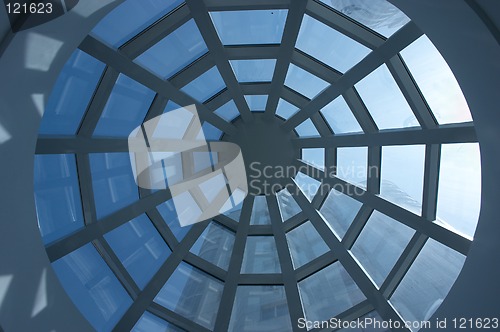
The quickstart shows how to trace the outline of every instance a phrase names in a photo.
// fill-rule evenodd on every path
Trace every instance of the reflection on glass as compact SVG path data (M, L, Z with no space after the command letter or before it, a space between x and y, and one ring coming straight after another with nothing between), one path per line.
M317 321L327 320L339 314L365 300L364 296L342 265L338 261L314 274L299 282L298 287L306 320Z
M230 60L231 68L232 66L234 72L237 79L240 83L251 82L270 82L272 79L276 62L276 59L248 59L244 60Z
M295 91L310 99L312 99L320 93L324 89L329 86L329 83L323 80L303 69L293 64L290 64L285 80L285 85Z
M310 55L331 67L343 73L347 71L364 58L371 50L363 45L319 21L307 15L304 15L297 40L296 47L306 53Z
M38 224L44 244L54 241L83 227L84 225L79 185L77 174L76 164L74 155L35 155L34 178L34 187L35 201Z
M320 110L321 113L335 134L351 133L356 132L363 132L358 122L347 104L341 95L334 100Z
M275 240L273 236L249 236L247 238L243 260L241 269L241 273L281 273L281 269L277 252Z
M166 79L171 77L200 57L208 51L207 47L193 19L192 19L161 40L134 60L136 62L161 78Z
M244 97L251 111L258 112L264 112L266 107L268 96L269 95L245 95Z
M280 98L276 109L276 114L280 117L286 120L299 111L298 107L295 106L287 101Z
M368 171L368 147L346 147L337 149L337 177L361 188L366 188L366 184Z
M301 209L287 189L285 188L277 193L276 195L282 220L283 222L287 220L301 212Z
M445 60L429 39L424 35L405 48L400 53L405 63L410 70L412 75L426 100L439 124L468 122L472 120L469 108L458 83L451 70Z
M146 215L143 214L103 236L126 269L140 288L143 289L165 261L171 252L169 248Z
M162 288L153 301L176 313L208 329L213 330L224 286L222 282L199 270L183 262L181 262L177 268Z
M421 214L423 187L425 155L425 145L407 145L405 146L383 146L382 151L381 184L381 189L380 196L408 210L417 214Z
M330 192L327 198L321 207L320 212L324 218L334 231L334 232L339 238L343 238L362 205L363 204L354 199L333 189Z
M262 44L280 44L283 32L285 22L288 10L257 10L235 11L209 12L220 39L224 45Z
M80 124L82 118L92 97L103 72L105 65L101 62L89 55L77 49L71 56L64 66L58 77L46 104L39 130L39 134L64 135L71 135L75 134Z
M178 219L177 212L174 205L172 200L169 200L157 206L157 210L161 215L163 219L178 241L182 241L185 236L191 228L191 225L187 226L181 227Z
M405 98L391 74L387 66L383 64L356 84L355 87L379 129L385 129L409 127L418 127L419 124Z
M325 149L323 148L303 148L302 151L302 160L307 163L314 166L319 169L324 170L325 166Z
M156 331L169 332L183 332L184 330L146 311L141 317L134 327L133 326L132 332L152 332Z
M228 331L241 332L259 331L280 332L287 332L292 330L291 320L289 314L285 291L283 286L274 286L261 285L257 286L238 286L235 298Z
M316 180L309 176L302 173L303 172L298 172L294 179L297 185L304 194L309 201L311 202L321 185L320 181Z
M362 266L368 273L377 286L381 286L387 276L414 234L414 230L391 218L377 211L374 211L358 237L351 250L353 254Z
M255 196L250 221L250 225L262 225L271 224L271 219L270 219L266 196L258 195L260 196Z
M111 331L112 329L132 303L132 300L111 270L98 253L92 244L87 244L51 264L66 292L83 315L97 331Z
M230 259L235 239L235 233L217 223L211 222L189 251L195 254L209 262L225 270L228 269Z
M109 136L128 137L133 130L142 123L151 104L155 95L153 91L132 79L122 74L120 74L110 95L95 129L93 135L96 136Z
M443 144L441 150L441 157L437 207L437 218L436 222L447 228L470 237L473 237L478 220L481 204L481 167L479 143L463 143L461 144Z
M344 328L337 331L341 332L373 332L377 331L380 332L391 332L391 330L383 327L386 324L383 324L383 320L377 311L371 311L371 312L361 317L360 320L362 322L366 322L369 320L373 322L370 326L348 328Z
M231 100L213 112L228 122L230 122L236 118L238 115L239 117L239 112L233 100Z
M312 119L307 119L300 124L294 129L300 138L301 137L315 137L320 136L320 135L315 126L311 120Z
M325 253L329 251L329 248L324 241L316 229L309 220L303 224L287 233L286 236L294 268L297 269Z
M205 101L220 91L225 88L225 84L216 66L215 66L210 69L186 85L181 90L200 102L204 102Z
M463 266L465 260L465 256L439 243L432 239L429 239L390 299L391 302L404 319L408 321L421 321L428 320L441 304L451 288Z
M242 190L236 189L232 194L227 202L222 207L225 211L222 213L226 216L232 219L237 222L239 222L243 201L244 197L245 199L245 194ZM234 205L234 202L241 202L236 205ZM226 210L225 209L229 207L229 208L230 209Z
M206 140L209 141L213 141L220 140L221 137L223 133L220 129L207 122L203 122L201 129ZM201 134L196 138L200 139Z

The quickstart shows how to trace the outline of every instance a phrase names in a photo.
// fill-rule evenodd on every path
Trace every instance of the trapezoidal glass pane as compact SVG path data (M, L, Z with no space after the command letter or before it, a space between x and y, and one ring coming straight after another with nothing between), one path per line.
M94 131L93 136L128 137L133 130L142 123L148 111L155 96L155 92L134 80L122 74L120 74L102 112L101 116Z
M297 269L329 251L329 248L324 241L316 229L309 220L303 224L292 230L287 233L286 237L294 268Z
M280 44L288 11L289 10L277 9L271 10L255 10L210 12L209 13L221 41L225 45L264 44Z
M320 135L311 119L307 119L300 124L294 129L295 131L299 137L315 137L320 136Z
M214 113L224 119L225 121L230 122L240 115L239 111L236 105L233 100L231 100L225 104L214 111Z
M268 205L267 203L266 196L258 195L260 196L255 196L250 219L250 225L271 225L271 219L269 215Z
M191 228L191 225L182 227L179 222L177 212L174 205L173 200L169 200L157 206L158 211L169 228L179 242L182 241L185 236Z
M162 265L170 254L171 251L149 219L144 213L103 236L128 272L140 288L143 289Z
M466 100L454 75L445 60L430 40L424 35L405 48L400 53L411 74L431 109L435 117L439 124L468 122L473 120Z
M133 326L132 332L153 332L157 331L166 332L182 332L186 331L146 311L141 317L134 327Z
M245 60L231 60L229 61L237 79L240 83L259 82L270 82L273 76L276 63L276 59L249 59Z
M92 31L91 35L111 46L117 48L134 37L153 23L171 11L183 2L180 0L126 0L102 19Z
M348 229L362 206L362 203L334 189L330 191L330 193L320 209L321 214L337 236L341 239L344 237Z
M437 209L437 223L457 233L463 234L472 238L476 228L479 216L481 204L481 165L479 143L461 143L459 144L443 144L441 148L441 157L439 179Z
M56 135L74 135L80 125L83 116L93 95L104 70L105 64L80 50L76 50L65 64L56 81L45 107L39 130L39 134Z
M223 282L183 262L181 262L157 295L154 300L154 302L208 329L213 330L224 286Z
M297 92L310 99L312 99L316 96L322 91L330 85L329 83L301 68L293 64L290 64L285 80L285 85L291 89Z
M134 61L158 76L163 79L168 79L199 58L208 51L207 47L193 19L191 19L136 58Z
M299 111L299 108L283 99L280 98L276 109L276 114L280 117L286 120Z
M281 273L281 269L278 256L275 240L273 236L248 236L246 242L245 250L241 269L241 273L250 274L250 273L254 274Z
M246 193L241 190L237 188L232 194L228 200L223 206L221 209L226 210L223 214L237 222L239 222L243 201L246 195ZM236 205L235 202L240 202ZM228 208L227 210L225 209Z
M321 186L321 182L301 172L298 172L294 179L298 187L303 192L307 199L311 202Z
M368 169L368 147L345 147L337 149L337 161L336 176L341 179L352 184L362 188L366 188Z
M384 64L355 84L355 87L361 98L379 129L386 129L410 127L419 127L419 124L405 98L394 79L386 65Z
M321 22L313 18L306 14L303 18L296 44L297 48L333 68L343 73L347 71L363 59L371 50L363 45Z
M201 133L202 130L204 136L206 140L211 141L215 141L220 140L223 134L223 132L218 128L207 122L203 122L200 133ZM198 135L197 139L201 139L200 135L202 134Z
M266 107L268 96L269 95L244 95L244 97L249 107L252 112L264 112Z
M232 252L235 239L235 233L217 223L212 221L198 239L190 250L190 252L219 267L227 271Z
M219 72L216 65L189 83L185 86L180 89L201 103L205 101L219 92L226 87L224 81Z
M47 244L84 227L84 222L78 177L75 159L75 155L35 155L34 176L34 189L35 201L38 225L44 244Z
M289 191L285 188L277 193L276 195L281 216L283 222L287 220L301 212L301 209L292 196Z
M362 132L362 129L359 124L349 107L341 95L320 110L321 113L327 122L334 133L337 134L351 133Z
M266 285L260 285L256 286L238 286L235 298L228 331L241 332L261 331L278 332L287 332L292 330L291 322L284 286Z
M116 324L133 302L130 297L111 270L99 254L92 244L89 243L52 263L54 270L66 292L83 315L97 331L111 331Z
M323 148L304 148L300 151L302 152L302 156L301 160L308 164L309 164L321 170L324 170L325 166L325 149Z

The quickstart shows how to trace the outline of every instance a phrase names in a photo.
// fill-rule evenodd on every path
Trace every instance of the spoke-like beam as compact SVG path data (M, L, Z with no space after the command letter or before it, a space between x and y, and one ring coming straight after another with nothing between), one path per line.
M79 153L83 154L88 153L127 152L128 152L128 140L123 138L94 138L74 136L70 137L64 136L40 136L37 141L36 148L36 154L68 154Z
M282 274L241 274L239 277L239 285L283 285L283 279Z
M342 95L347 104L358 122L364 133L368 133L369 134L378 132L377 126L375 122L361 98L355 89L352 87L345 91Z
M297 281L300 281L328 266L337 261L337 257L332 251L328 251L328 252L324 254L305 264L296 270Z
M430 145L426 145L423 191L422 214L423 217L428 220L435 220L437 212L438 187L439 183L439 177L441 154L441 145L437 144Z
M97 219L96 210L95 199L94 195L90 162L89 155L85 154L77 153L76 156L76 162L79 185L84 219L84 224L89 225L95 223Z
M201 57L188 66L171 78L169 80L174 86L180 89L201 75L205 72L213 67L215 63L211 54L207 53Z

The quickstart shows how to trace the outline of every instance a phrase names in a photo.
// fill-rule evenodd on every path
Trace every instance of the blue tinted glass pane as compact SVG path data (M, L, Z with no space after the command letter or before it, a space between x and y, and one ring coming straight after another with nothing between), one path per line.
M261 112L265 111L266 106L268 97L268 95L244 95L245 99L251 111Z
M171 253L170 250L147 216L143 214L127 223L104 235L104 237L129 273L140 288L143 289Z
M238 81L241 82L270 82L272 79L276 62L276 59L252 59L248 60L231 60L230 63Z
M378 286L381 286L387 276L405 248L408 244L415 231L399 222L375 210L360 234L351 250L354 255Z
M312 178L302 173L303 172L298 172L296 176L295 177L295 181L300 189L304 194L309 201L313 201L312 200L320 187L321 183L319 181Z
M52 263L54 269L66 292L83 315L97 331L111 331L121 317L132 303L132 300L111 270L91 244L88 244Z
M363 204L356 200L335 190L332 190L319 211L326 221L334 231L334 232L339 238L343 238L352 222Z
M297 112L299 111L298 107L297 107L283 99L279 99L278 106L277 104L276 114L285 120L289 118Z
M127 153L99 153L99 154L89 154L92 177L92 182L97 218L99 219L108 215L137 201L139 197L138 190L132 171L129 154Z
M44 242L46 244L67 235L84 226L80 193L75 160L74 155L35 155L34 178L34 189L36 209L38 221L38 225Z
M362 188L366 188L367 175L368 151L368 147L350 147L346 148L337 148L337 177L350 183L358 186Z
M262 225L271 224L266 196L255 196L251 215L250 222L251 225Z
M170 100L169 100L163 112L164 113L170 112L170 111L181 108L181 106Z
M207 47L193 19L186 23L160 41L134 60L136 62L153 73L164 79L169 78L203 55L208 51Z
M209 262L227 271L231 256L235 239L235 234L228 229L212 221L209 225L198 239L189 251L199 256Z
M209 12L220 39L224 45L261 44L280 44L288 10L250 10L248 11L235 11Z
M282 220L283 221L287 221L287 220L301 212L301 209L295 200L287 189L284 189L277 193L278 203Z
M146 311L141 317L134 327L133 326L132 332L157 332L155 331L162 332L183 332L184 330L172 324L171 324L164 320Z
M285 291L283 286L238 286L229 325L229 331L254 331L285 332L292 331L292 327L287 302Z
M239 112L233 100L231 100L213 112L225 120L229 122L230 122L234 119L239 115Z
M223 133L221 130L207 122L203 122L201 130L202 129L205 139L210 141L219 140L220 140L221 137Z
M97 26L90 33L110 45L116 48L122 45L147 27L182 3L182 0L126 0L101 20Z
M120 74L105 106L102 114L94 131L94 136L111 136L128 137L133 130L142 123L151 104L155 95L152 90L122 74Z
M154 300L157 303L196 323L201 325L211 330L213 329L219 306L222 293L224 286L222 282L185 263L181 262Z
M71 56L64 66L56 82L47 102L40 126L39 131L40 134L66 135L72 135L76 133L86 109L100 79L105 66L102 62L77 49Z
M320 135L313 123L310 119L307 119L296 127L295 130L297 134L301 137L307 137L320 136Z
M217 68L215 66L210 69L186 85L181 90L200 102L204 102L218 92L225 88L225 84Z
M281 273L281 270L278 257L275 240L273 236L249 236L247 238L241 271L241 273Z
M301 297L305 318L311 321L318 321L327 320L339 314L365 300L364 296L355 283L341 264L337 262L310 276L302 281L298 283L300 297Z
M161 215L163 219L179 242L182 240L191 228L191 226L187 226L183 227L181 226L172 200L166 202L157 206L157 210Z
M358 122L351 111L349 107L342 96L340 96L334 100L320 110L320 111L328 123L335 134L349 133L354 132L363 132Z
M316 20L307 15L304 15L296 45L297 48L314 57L333 68L343 73L351 68L365 57L372 50L357 42L343 34Z
M396 7L387 1L385 0L371 0L367 1L351 0L319 0L364 25L385 36L388 37L398 30L404 25L410 21L408 17Z
M302 160L307 163L316 167L322 170L324 170L325 166L325 149L323 148L306 148L302 149Z
M329 86L329 83L323 80L303 69L293 64L290 64L286 77L285 81L285 85L306 97L310 99L314 98L317 95L324 89Z
M330 250L310 221L307 222L287 233L286 236L294 268L296 269L311 261Z
M384 129L410 127L418 127L419 124L405 98L386 65L384 64L357 83L355 86L363 101L373 118L379 129Z

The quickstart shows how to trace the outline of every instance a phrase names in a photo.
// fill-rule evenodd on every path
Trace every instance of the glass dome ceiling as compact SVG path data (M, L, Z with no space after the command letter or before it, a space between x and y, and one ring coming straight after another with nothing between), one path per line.
M312 324L335 317L347 321L365 317L401 323L427 320L439 306L459 274L472 241L480 209L480 164L479 147L468 106L450 69L433 44L403 13L384 0L232 1L197 1L125 0L94 28L65 64L49 98L39 131L35 162L35 197L39 228L49 256L64 288L82 313L97 331L265 331L336 330L330 326ZM133 178L126 137L140 124L166 112L192 104L197 105L206 139L241 143L244 157L269 160L274 167L270 179L280 177L279 185L265 195L250 192L241 205L208 221L181 228L169 190L150 191L138 188ZM275 173L279 166L287 168L280 174ZM259 141L259 130L267 136ZM414 325L402 330L419 330ZM244 129L253 135L242 136Z

